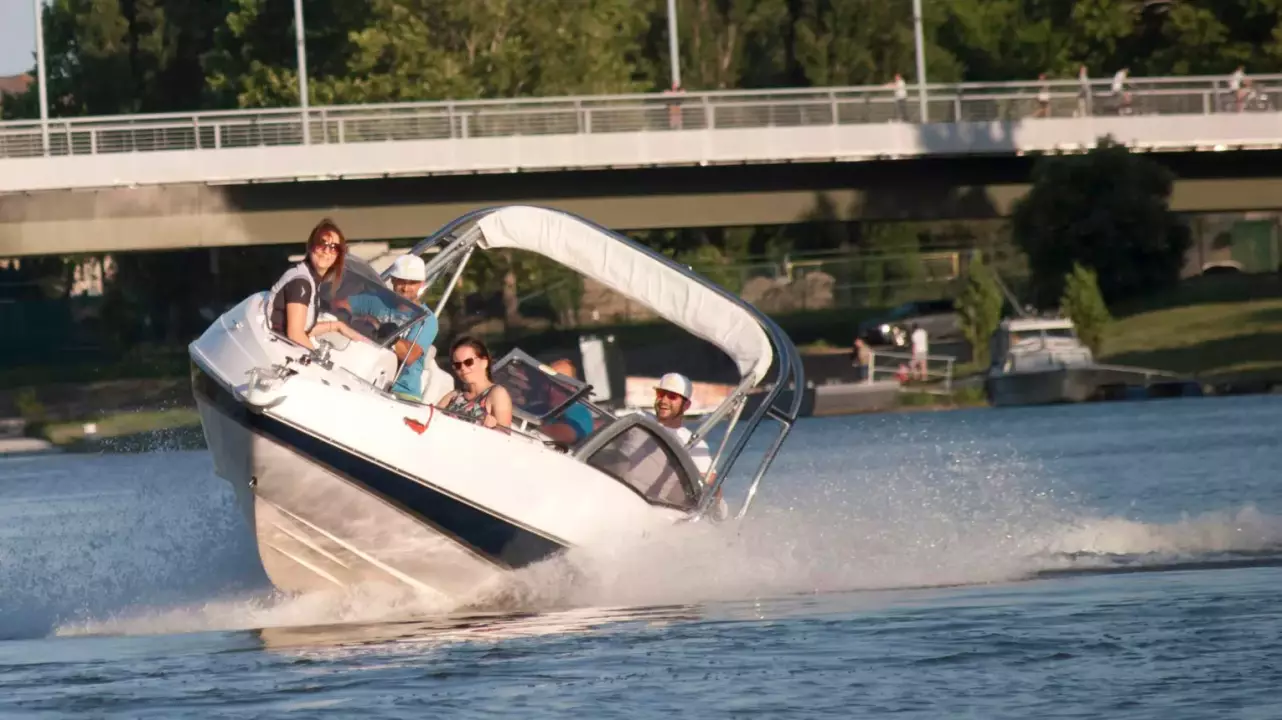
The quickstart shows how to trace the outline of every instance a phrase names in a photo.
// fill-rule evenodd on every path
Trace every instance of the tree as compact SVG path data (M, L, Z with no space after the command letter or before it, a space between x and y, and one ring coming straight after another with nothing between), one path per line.
M805 79L812 85L842 85L885 84L899 71L906 78L915 78L915 45L911 6L906 0L804 0L795 19L795 40L793 51ZM924 12L923 22L930 82L939 82L960 79L959 67L952 53L932 42L938 27L946 19L941 12Z
M920 238L914 227L900 223L868 223L860 226L862 236L860 241L864 284L868 294L866 304L870 306L885 306L918 293L926 276L920 253Z
M1113 302L1167 288L1176 283L1191 239L1188 229L1168 207L1174 177L1165 167L1105 138L1098 147L1083 155L1043 157L1034 165L1031 190L1013 209L1012 228L1017 245L1027 254L1034 287L1034 303L1043 308L1053 307L1062 294L1064 278L1075 262L1096 269L1104 299Z
M720 286L733 293L738 293L742 290L743 279L741 270L733 266L723 252L713 244L705 243L692 250L676 254L675 259Z
M955 306L959 314L959 322L964 335L971 346L973 359L981 366L987 366L990 359L990 339L1000 324L1004 298L992 271L984 263L981 256L977 254L970 262L965 282L965 288L955 301Z
M1101 353L1106 328L1111 317L1100 291L1095 272L1075 262L1072 272L1065 277L1065 290L1060 302L1062 311L1073 321L1078 336L1091 350L1097 356Z

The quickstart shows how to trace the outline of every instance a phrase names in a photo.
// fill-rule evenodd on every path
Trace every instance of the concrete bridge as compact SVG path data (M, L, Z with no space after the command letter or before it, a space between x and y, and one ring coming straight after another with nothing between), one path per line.
M529 202L565 208L619 229L794 223L818 217L885 219L1001 216L1025 191L1033 154L1087 150L1105 135L1157 156L1180 176L1173 202L1178 211L1277 209L1282 206L1282 114L1267 100L1239 111L1222 78L1158 78L1134 82L1129 107L1099 87L1086 102L1074 82L1048 83L1049 103L1039 101L1042 84L928 86L929 123L918 122L916 98L901 104L883 87L401 104L284 110L74 119L0 124L0 256L298 241L321 213L336 217L354 240L422 236L466 210L498 203ZM1261 76L1255 85L1282 87L1282 76Z

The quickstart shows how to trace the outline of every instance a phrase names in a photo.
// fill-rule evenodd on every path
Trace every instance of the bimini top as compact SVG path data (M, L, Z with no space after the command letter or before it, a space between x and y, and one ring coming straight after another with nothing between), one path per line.
M484 213L477 222L483 237L478 244L484 249L512 248L535 252L650 308L656 314L722 349L735 361L742 376L754 385L766 377L774 358L773 346L753 309L734 296L702 280L678 264L619 235L564 212L529 206L507 206Z
M1001 326L1005 331L1024 332L1050 330L1071 330L1075 328L1070 318L1054 316L1050 317L1031 317L1007 318L1002 322Z

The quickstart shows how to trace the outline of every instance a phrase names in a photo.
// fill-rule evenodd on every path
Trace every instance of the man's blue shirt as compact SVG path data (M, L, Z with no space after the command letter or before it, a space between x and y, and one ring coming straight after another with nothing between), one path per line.
M560 420L575 429L576 435L576 442L588 436L593 432L594 424L591 411L578 402L577 401L561 414Z
M393 392L421 399L421 380L428 348L433 344L439 331L439 319L428 309L427 316L405 334L405 339L419 346L422 352L417 360L405 366L392 388ZM389 306L373 294L361 293L348 297L348 303L353 317L364 316L373 317L381 323L388 322L404 322L403 313Z

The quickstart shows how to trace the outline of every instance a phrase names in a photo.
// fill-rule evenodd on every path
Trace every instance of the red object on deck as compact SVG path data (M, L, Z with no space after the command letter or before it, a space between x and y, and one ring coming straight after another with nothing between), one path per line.
M408 416L404 417L404 423L412 430L416 433L421 435L427 430L430 425L431 420L435 410L429 405L429 414L427 420L423 422L420 422Z

